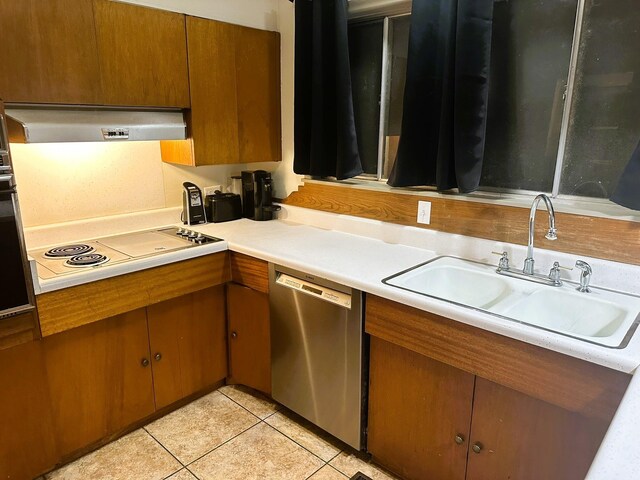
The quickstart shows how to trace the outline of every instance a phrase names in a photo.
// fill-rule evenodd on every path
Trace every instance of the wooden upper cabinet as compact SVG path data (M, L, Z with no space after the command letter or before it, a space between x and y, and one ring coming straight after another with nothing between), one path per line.
M0 30L2 37L0 44L0 97L9 102L88 104L99 103L101 96L100 78L92 4L92 0L0 0Z
M281 159L280 80L280 41L278 33L234 25L221 22L188 16L186 20L191 107L188 119L190 139L186 141L162 142L162 156L164 161L190 165L209 165L277 161Z
M94 10L103 99L105 104L114 105L176 107L190 107L187 64L185 16L181 14L105 0L94 0Z
M280 38L279 33L237 26L236 35L236 70L239 148L240 163L271 161L281 161L281 107L280 84Z
M187 22L188 55L191 96L191 109L190 124L195 164L202 165L237 163L239 159L237 117L238 119L235 61L235 37L238 26L189 16Z
M3 66L0 76L0 97L8 102L173 107L190 107L186 44L185 16L181 14L120 3L109 0L0 0L0 28L3 40L0 44L0 62Z

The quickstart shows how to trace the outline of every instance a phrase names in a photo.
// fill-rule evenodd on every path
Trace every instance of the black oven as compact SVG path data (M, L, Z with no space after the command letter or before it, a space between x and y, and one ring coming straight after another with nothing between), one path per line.
M1 102L0 104L0 320L12 316L34 310L34 304L33 286L22 231L16 187L11 166L8 141L5 121Z

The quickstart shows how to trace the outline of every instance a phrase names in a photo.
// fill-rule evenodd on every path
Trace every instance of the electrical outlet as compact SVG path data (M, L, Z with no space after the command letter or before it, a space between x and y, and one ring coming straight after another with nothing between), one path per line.
M221 185L214 185L212 186L204 187L204 196L214 195L215 191L219 190L222 191Z
M424 224L430 224L431 208L431 202L423 201L419 201L418 204L417 223Z

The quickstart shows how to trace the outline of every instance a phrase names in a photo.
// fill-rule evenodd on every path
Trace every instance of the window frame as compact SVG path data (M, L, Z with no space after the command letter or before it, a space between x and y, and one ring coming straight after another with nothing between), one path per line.
M568 195L560 193L562 174L565 159L575 93L578 63L581 51L581 43L587 0L578 0L577 5L572 44L564 97L560 136L551 191L544 191L567 206L575 205L583 214L585 206L593 205L596 212L601 212L604 206L606 211L605 216L613 215L630 216L629 209L619 206L604 198ZM386 144L386 130L390 97L393 28L391 19L411 15L410 6L405 1L403 5L410 8L403 12L398 12L398 5L386 12L378 10L371 14L358 10L355 16L350 14L350 22L358 23L383 18L384 22L383 31L382 73L378 147L378 165L376 174L362 174L356 177L357 180L371 182L375 184L386 184L386 180L383 176ZM541 192L537 191L500 187L481 186L477 192L467 195L476 196L497 196L503 200L511 198L518 204L523 197L532 197ZM425 186L413 187L426 192L436 192L435 187ZM637 215L630 214L635 219Z

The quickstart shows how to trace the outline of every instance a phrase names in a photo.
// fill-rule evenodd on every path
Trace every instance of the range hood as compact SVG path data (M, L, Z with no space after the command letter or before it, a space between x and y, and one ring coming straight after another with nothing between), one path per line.
M30 105L6 105L6 115L10 141L17 143L82 142L104 142L162 140L182 140L186 138L186 126L182 111L174 110L147 109L143 110L99 108L93 107L77 107Z

